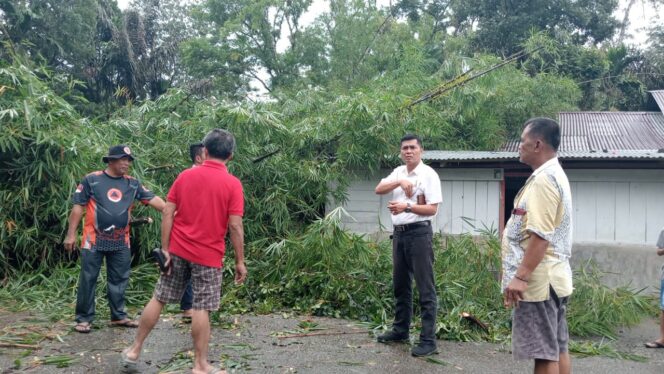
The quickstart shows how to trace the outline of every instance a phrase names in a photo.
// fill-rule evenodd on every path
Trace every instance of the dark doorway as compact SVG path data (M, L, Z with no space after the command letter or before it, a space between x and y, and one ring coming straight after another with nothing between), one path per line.
M521 188L525 183L529 175L526 173L519 173L516 175L511 175L506 173L505 178L505 198L504 221L506 224L510 217L513 208L514 200L517 194Z

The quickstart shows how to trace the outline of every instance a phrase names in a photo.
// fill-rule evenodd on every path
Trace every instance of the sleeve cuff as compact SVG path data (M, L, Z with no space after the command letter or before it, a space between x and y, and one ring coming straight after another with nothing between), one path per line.
M527 226L526 230L537 235L543 239L549 242L549 243L552 242L553 236L553 232L545 232L536 228L531 226Z

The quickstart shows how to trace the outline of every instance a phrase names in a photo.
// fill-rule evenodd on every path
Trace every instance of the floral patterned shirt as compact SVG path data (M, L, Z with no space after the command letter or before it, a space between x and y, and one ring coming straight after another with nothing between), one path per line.
M530 238L534 234L550 243L543 259L530 276L529 283L524 295L524 301L538 302L548 300L550 287L554 289L558 297L566 297L572 293L572 272L569 262L572 246L572 200L569 182L557 158L553 158L534 171L515 199L513 212L504 229L502 243L502 285L503 291L516 274L517 269L524 257Z

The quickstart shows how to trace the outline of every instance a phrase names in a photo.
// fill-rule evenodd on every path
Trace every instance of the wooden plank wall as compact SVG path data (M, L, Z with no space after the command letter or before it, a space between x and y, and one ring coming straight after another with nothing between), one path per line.
M574 243L622 243L654 245L660 231L664 226L664 170L567 170L573 196ZM449 234L472 233L485 227L497 229L499 220L500 188L501 174L492 169L438 169L443 191L443 204L433 222L437 231ZM365 176L353 182L348 194L349 199L344 207L352 217L344 217L344 227L356 232L372 233L384 230L391 231L391 219L386 207L391 195L376 196L373 190L381 178L388 175L391 170L382 170L380 175ZM337 205L330 204L328 211Z
M574 242L583 243L624 243L650 245L655 244L660 231L664 226L664 171L658 170L567 170L572 190L574 213Z
M489 228L498 229L498 220L500 197L500 188L501 170L496 174L495 169L438 169L437 171L441 177L441 186L443 193L443 203L433 221L436 231L450 234L475 233L476 229ZM343 218L344 226L349 230L361 233L373 233L382 230L391 231L391 218L386 207L388 202L391 198L391 194L381 196L375 195L374 189L380 179L390 174L391 170L381 170L380 175L366 176L357 179L352 183L348 193L348 201L342 206L351 216ZM339 205L332 202L328 207L328 211Z

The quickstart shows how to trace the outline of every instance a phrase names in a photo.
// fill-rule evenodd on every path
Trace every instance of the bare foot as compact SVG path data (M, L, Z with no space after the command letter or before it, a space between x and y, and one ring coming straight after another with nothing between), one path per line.
M140 354L136 352L131 348L133 347L131 347L124 349L122 352L124 357L125 357L132 361L136 361L138 359L139 355Z
M207 368L203 369L199 369L193 368L192 370L192 374L227 374L227 371L225 370L208 365Z
M182 317L185 318L192 318L193 313L192 309L182 310Z

